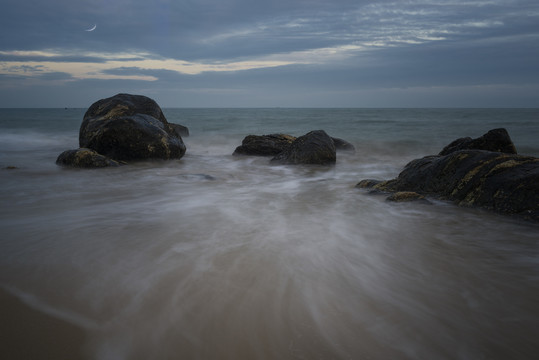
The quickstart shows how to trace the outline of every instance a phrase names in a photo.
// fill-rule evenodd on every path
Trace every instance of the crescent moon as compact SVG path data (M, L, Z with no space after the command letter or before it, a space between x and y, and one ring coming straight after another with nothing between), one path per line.
M95 23L94 26L92 28L84 30L90 32L95 30L97 26Z

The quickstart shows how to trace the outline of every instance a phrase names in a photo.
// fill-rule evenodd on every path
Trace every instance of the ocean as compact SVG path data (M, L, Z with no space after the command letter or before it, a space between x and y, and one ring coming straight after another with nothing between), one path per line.
M79 356L89 359L533 359L539 352L539 225L478 209L458 207L451 203L435 200L433 204L385 202L383 196L371 195L354 187L361 179L393 179L410 160L437 153L457 137L477 137L494 128L506 127L520 154L539 156L539 109L164 109L168 121L188 126L191 136L183 138L188 151L181 160L144 161L117 168L83 170L58 167L54 161L63 150L78 148L78 132L85 109L0 109L0 287L27 307L83 330L84 337ZM356 153L338 153L335 166L269 166L269 158L231 156L245 136L282 133L298 136L319 128L356 146ZM34 339L24 335L14 338L21 348L32 346ZM46 345L47 351L64 345L61 338Z

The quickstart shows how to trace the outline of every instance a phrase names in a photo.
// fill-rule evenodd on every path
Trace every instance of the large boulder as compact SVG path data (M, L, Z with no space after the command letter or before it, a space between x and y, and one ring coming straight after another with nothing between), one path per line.
M502 128L498 128L489 131L485 134L475 139L469 138L471 137L460 138L447 145L438 155L446 155L459 150L469 150L473 149L515 154L517 153L516 149L506 129Z
M395 180L383 181L363 180L357 186L363 188L369 188L376 191L393 192L411 191L453 201L462 206L477 206L501 213L518 215L527 219L539 221L539 158L495 151L477 150L458 150L445 155L429 156L411 161Z
M181 137L175 128L168 123L161 109L155 101L145 96L125 94L119 94L112 97L100 100L91 105L85 114L79 131L79 143L81 148L88 148L108 157L117 160L168 159L180 158L185 154L186 148Z
M274 156L280 153L292 143L297 138L290 135L282 134L272 134L268 135L249 135L244 138L241 145L236 148L233 155L243 155L266 156Z
M317 131L312 131L296 139L280 153L270 160L275 164L317 164L321 165L334 164L336 161L336 148L333 140L324 130L315 130Z
M118 166L122 165L121 163L111 159L99 154L95 151L90 149L84 148L73 150L69 150L65 151L58 156L56 163L61 166L73 167L82 168L97 168L113 166Z

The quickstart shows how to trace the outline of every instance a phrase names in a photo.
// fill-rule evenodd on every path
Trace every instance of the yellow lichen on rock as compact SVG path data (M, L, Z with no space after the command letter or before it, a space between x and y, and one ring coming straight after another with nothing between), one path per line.
M451 196L455 196L456 195L463 189L465 185L469 183L469 181L479 173L481 169L488 165L492 162L498 159L499 158L495 158L487 161L480 162L480 165L475 167L467 173L466 174L460 181L453 191L452 190Z
M372 188L377 190L384 191L392 191L390 190L389 190L388 186L391 182L391 180L386 180L388 181L383 181L372 186Z
M499 170L504 169L512 168L516 166L522 165L530 162L534 162L538 161L534 158L533 161L523 160L525 161L518 161L514 159L511 159L498 164L491 169L487 175L488 176L493 173Z
M421 200L425 200L424 196L416 192L408 191L400 191L402 192L397 192L388 197L386 200L396 202L404 202Z
M129 107L127 105L119 104L118 105L111 109L108 113L103 116L104 119L111 119L111 118L124 116L126 112L126 110L129 110Z
M446 165L443 170L445 172L447 172L448 169L456 167L453 165L465 159L469 156L467 153L461 153L456 156L453 157Z

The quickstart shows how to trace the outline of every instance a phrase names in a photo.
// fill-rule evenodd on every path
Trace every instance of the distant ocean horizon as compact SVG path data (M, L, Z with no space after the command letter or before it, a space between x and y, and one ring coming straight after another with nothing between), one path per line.
M218 110L222 109L231 110L355 110L359 111L366 110L366 111L373 110L408 110L412 111L417 110L442 110L455 111L478 110L493 111L500 110L504 111L519 110L538 110L539 107L531 106L514 106L486 107L482 106L474 107L467 107L435 106L431 107L425 106L420 106L404 107L400 106L379 107L375 106L371 107L337 106L296 106L252 106L254 107L245 106L160 106L162 110ZM28 106L0 107L0 110L82 110L86 111L91 104L89 102L88 106L52 106L48 107L38 106Z
M297 358L416 359L532 359L539 351L539 226L476 208L465 208L434 199L432 205L413 203L393 204L355 188L360 179L393 179L410 160L439 153L446 144L460 137L478 137L495 128L506 128L520 154L539 157L539 108L166 108L162 109L168 121L189 127L190 136L184 138L187 154L179 160L138 162L117 168L83 170L58 167L54 162L62 151L78 148L78 132L86 108L0 108L0 287L32 308L84 331L83 357L94 359L293 359ZM318 128L355 145L356 153L338 153L335 166L269 166L269 158L231 156L245 136L281 133L299 136Z

